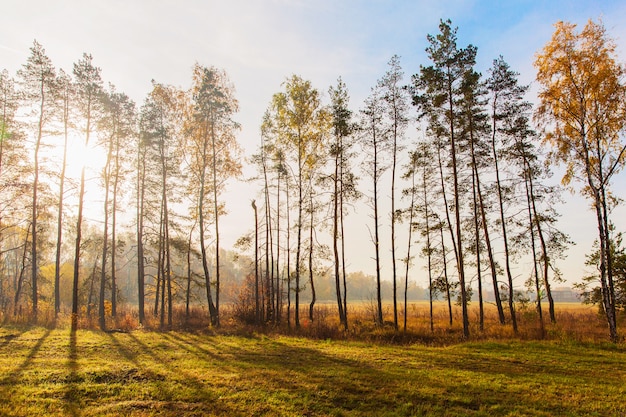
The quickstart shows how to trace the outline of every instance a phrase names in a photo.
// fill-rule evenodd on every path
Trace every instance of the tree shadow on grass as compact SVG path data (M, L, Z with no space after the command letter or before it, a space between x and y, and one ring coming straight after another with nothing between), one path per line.
M66 389L64 397L65 403L65 410L73 417L77 417L81 415L80 411L82 404L78 384L82 381L78 374L78 370L77 331L72 329L70 333L69 346L69 351L67 365L69 372L66 382Z
M168 351L168 346L158 342L155 346L149 345L132 333L119 336L111 333L107 333L113 347L118 351L120 356L132 364L133 369L126 369L123 374L131 380L125 382L139 382L144 386L143 397L126 404L119 404L117 410L108 410L126 412L128 408L157 410L165 415L233 415L232 410L223 407L215 393L195 375L183 368L178 366L170 357L173 352ZM120 410L119 406L127 408Z
M35 357L37 356L47 338L48 338L52 330L47 329L45 333L39 338L28 354L20 364L13 370L0 380L0 398L8 398L11 394L11 393L19 383L21 377L27 369L31 367ZM9 343L7 342L1 346L3 348Z
M35 357L40 350L43 344L50 334L52 330L47 329L45 333L39 338L22 363L16 368L5 376L0 382L0 386L3 392L7 386L12 386L19 382L21 376L31 365ZM2 347L9 343L7 340Z
M195 363L200 364L209 372L218 375L225 372L228 376L219 381L217 389L227 389L225 396L236 402L238 398L247 398L248 404L242 404L242 412L246 411L251 415L281 415L285 413L296 415L330 415L355 412L374 415L387 411L392 412L403 405L397 402L397 397L391 394L387 396L378 395L376 391L383 389L393 393L394 388L399 388L402 382L381 367L361 359L331 353L313 346L287 343L277 339L244 340L243 345L241 339L225 337L216 341L210 336L173 333L163 335L179 349L196 358ZM412 400L418 402L428 401L414 392Z

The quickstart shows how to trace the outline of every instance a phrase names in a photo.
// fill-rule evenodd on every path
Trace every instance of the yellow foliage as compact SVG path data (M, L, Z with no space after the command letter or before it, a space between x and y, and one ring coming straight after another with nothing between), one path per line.
M625 71L615 58L615 44L607 35L603 25L590 20L581 32L577 33L575 24L559 21L552 38L536 56L534 64L537 69L537 80L542 87L539 93L540 103L536 115L547 130L544 141L552 146L551 159L555 162L565 164L566 170L562 182L567 185L579 174L584 173L583 179L591 187L601 187L612 165L621 167L624 162L623 145L620 138L626 124L626 86L622 81Z

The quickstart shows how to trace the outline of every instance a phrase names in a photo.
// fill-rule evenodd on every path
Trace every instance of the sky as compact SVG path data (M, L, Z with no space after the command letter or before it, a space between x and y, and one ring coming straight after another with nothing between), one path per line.
M617 41L620 61L626 60L626 1L538 0L467 1L463 0L179 0L4 0L0 20L0 67L13 74L25 63L35 39L42 45L55 66L71 73L72 66L85 52L92 54L95 65L101 67L103 79L128 95L140 105L151 88L151 80L184 88L190 87L192 66L196 63L225 69L234 85L241 109L235 118L243 126L237 138L249 157L260 144L259 126L273 94L281 90L281 83L293 73L307 79L328 98L327 91L341 75L350 93L352 110L357 112L370 90L383 75L392 56L399 55L406 79L418 72L420 65L429 65L425 51L427 34L437 34L440 19L450 19L458 29L458 45L474 44L478 49L477 70L484 74L500 54L519 75L520 83L532 85L528 100L535 101L533 57L551 37L554 23L562 19L583 26L589 19L602 20L610 36ZM565 192L565 203L558 208L562 216L559 227L577 243L559 265L569 282L576 282L583 274L585 253L589 253L595 234L594 215L585 201L575 194ZM254 226L250 203L256 189L246 182L232 182L226 198L229 214L222 222L223 242L227 247ZM368 207L362 204L348 220L351 224L348 238L350 269L373 273L372 246L367 227L371 221ZM626 198L626 172L614 183L617 194ZM618 230L626 230L626 212L620 208L615 215ZM419 283L425 286L425 272L416 267L414 274ZM408 141L416 137L416 131L408 131ZM398 248L404 248L406 243L398 241Z

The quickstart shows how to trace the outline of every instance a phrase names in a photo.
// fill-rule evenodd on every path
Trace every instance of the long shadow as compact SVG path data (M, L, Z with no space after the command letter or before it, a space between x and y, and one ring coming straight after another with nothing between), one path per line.
M72 329L70 333L69 348L69 352L67 366L69 370L69 374L67 378L67 385L64 399L66 403L65 406L66 410L71 416L76 417L80 416L81 402L81 398L78 386L80 379L78 372L78 361L77 342L77 331Z
M9 373L0 381L0 385L4 390L6 386L15 385L19 380L24 371L29 368L33 361L33 360L40 350L45 341L51 333L51 329L47 329L43 336L40 337L35 345L31 350L24 360L19 366ZM5 344L9 344L7 340Z
M18 332L20 333L11 333L0 337L0 340L2 340L2 342L0 342L0 349L4 349L7 345L8 346L10 342L19 337L25 332L23 331Z
M152 400L161 402L163 406L175 409L169 411L176 411L177 403L181 401L175 399L180 396L176 389L176 382L185 385L194 393L192 403L201 404L202 409L214 413L218 412L228 416L230 410L222 408L215 393L210 390L199 378L183 369L169 367L170 359L158 353L164 347L158 347L149 346L130 332L128 336L131 342L137 347L137 351L125 346L114 334L108 334L113 344L123 357L134 364L141 372L145 373L146 379L155 384L160 394L158 398L151 398ZM159 367L142 365L140 361L140 355L147 355L155 364L166 367L167 373L160 373ZM181 376L174 381L167 374L174 373Z
M220 355L214 352L202 347L196 340L189 340L176 333L163 333L162 336L167 339L178 347L182 349L191 354L198 356L201 354L209 358L217 360L221 360L222 359Z
M249 345L239 345L235 337L230 344L221 339L219 344L211 342L211 336L205 337L174 333L163 335L179 348L197 357L199 361L209 361L222 369L239 374L239 389L249 391L251 396L258 396L260 404L266 401L268 395L283 403L284 407L289 408L299 404L305 407L312 414L325 414L331 410L342 410L348 412L365 409L392 410L398 406L392 399L381 401L380 396L371 394L378 389L389 389L393 386L400 386L401 382L386 372L384 368L358 359L331 354L309 346L295 346L276 340L258 341ZM261 385L254 385L260 379L265 382ZM302 392L308 392L305 400L302 396ZM202 346L207 344L211 345L212 350ZM427 400L414 396L419 402ZM271 412L270 408L262 412ZM229 383L224 381L225 386Z
M34 359L37 355L46 340L52 331L48 328L46 331L38 340L24 360L19 365L0 380L0 399L7 398L11 395L11 392L19 382L22 375L32 364Z

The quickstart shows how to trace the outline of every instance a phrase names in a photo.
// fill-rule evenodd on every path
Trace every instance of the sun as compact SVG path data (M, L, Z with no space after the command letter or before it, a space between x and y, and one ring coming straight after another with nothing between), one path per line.
M97 144L95 140L91 140L89 144L85 144L85 139L77 136L68 137L67 154L66 177L72 179L80 179L83 168L85 168L85 176L87 179L96 176L100 176L102 170L106 163L106 150L101 146ZM63 144L59 144L55 152L62 162L63 148Z

